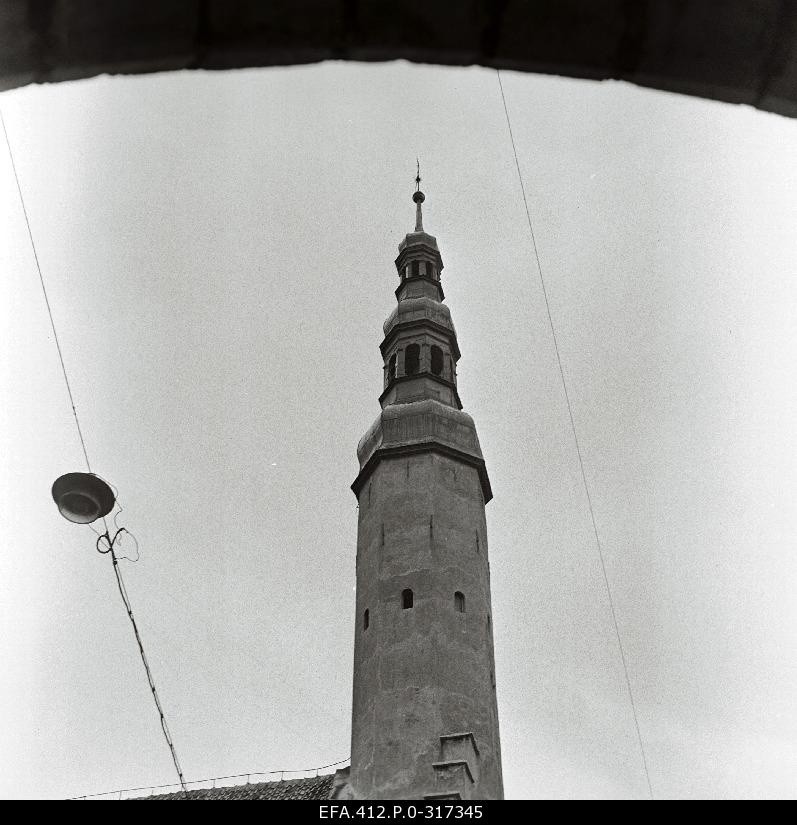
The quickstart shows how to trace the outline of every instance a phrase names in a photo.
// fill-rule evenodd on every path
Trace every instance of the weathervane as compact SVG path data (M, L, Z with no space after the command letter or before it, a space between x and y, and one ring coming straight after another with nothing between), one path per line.
M419 162L419 160L416 156L416 176L415 180L416 184L416 190L413 196L413 200L416 204L416 221L415 232L424 232L422 222L422 212L421 205L425 199L424 193L420 191L420 184L421 180Z

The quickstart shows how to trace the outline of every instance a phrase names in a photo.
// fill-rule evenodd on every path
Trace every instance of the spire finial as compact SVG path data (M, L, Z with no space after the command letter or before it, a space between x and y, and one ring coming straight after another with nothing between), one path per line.
M421 180L419 164L419 160L416 156L416 176L415 180L416 184L416 190L413 196L413 200L416 204L416 221L415 232L419 232L423 231L422 218L422 210L421 205L425 199L424 193L420 191L420 184Z

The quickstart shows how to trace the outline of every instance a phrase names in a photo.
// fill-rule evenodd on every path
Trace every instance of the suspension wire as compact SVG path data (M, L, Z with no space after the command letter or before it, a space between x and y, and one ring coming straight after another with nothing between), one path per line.
M70 384L61 347L38 256L14 158L2 110L0 110L0 117L23 213L46 306L76 426L88 472L92 473L91 467ZM153 679L127 593L123 582L116 555L113 548L113 541L110 537L107 520L103 516L103 522L106 531L104 536L108 541L110 553L119 591L129 618L132 624L149 684L158 712L162 729L171 753L183 792L187 792L184 779Z
M212 783L234 779L241 779L246 778L248 785L251 777L268 776L280 774L280 782L284 774L316 772L348 763L350 761L350 757L331 763L313 768L293 769L282 769L216 777L187 781L186 785L197 785L208 782ZM70 798L72 800L83 800L96 797L118 794L129 793L147 790L151 791L174 787L174 783L151 786L144 786L86 795Z
M648 765L639 723L637 710L627 663L602 547L598 531L594 509L585 470L571 402L569 394L542 268L514 138L500 71L496 70L498 82L520 186L542 291L562 385L568 410L571 428L589 511L609 606L618 646L643 766L650 798L654 798Z
M110 552L114 571L119 591L132 626L153 698L158 712L162 730L171 754L172 759L177 773L183 793L187 796L187 788L177 755L160 701L143 645L124 583L118 561L112 546Z
M81 429L67 372L44 280L34 241L27 211L13 154L2 111L0 109L0 117L18 192L41 285L59 358L69 398L88 472L92 472L83 435Z

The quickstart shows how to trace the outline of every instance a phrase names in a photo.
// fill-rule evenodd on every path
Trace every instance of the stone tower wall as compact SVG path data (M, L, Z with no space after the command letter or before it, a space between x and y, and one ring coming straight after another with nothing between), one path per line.
M383 459L360 490L357 559L357 594L351 784L356 796L368 798L420 798L457 792L464 798L498 798L502 796L486 530L483 491L477 468L432 451ZM402 592L413 590L413 608L402 608ZM464 594L464 613L455 604L456 592ZM462 742L440 738L469 734ZM363 620L368 609L368 628Z

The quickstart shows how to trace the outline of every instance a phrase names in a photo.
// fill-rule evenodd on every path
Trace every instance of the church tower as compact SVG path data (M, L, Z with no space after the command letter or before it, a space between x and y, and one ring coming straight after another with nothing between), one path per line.
M423 194L417 177L415 229L399 244L397 306L385 323L381 352L384 364L384 389L380 396L381 414L358 444L359 473L352 486L359 503L351 768L348 787L356 799L490 799L503 797L495 679L485 505L493 496L472 417L461 410L455 368L461 354L441 283L442 259L435 238L424 231L422 219Z

